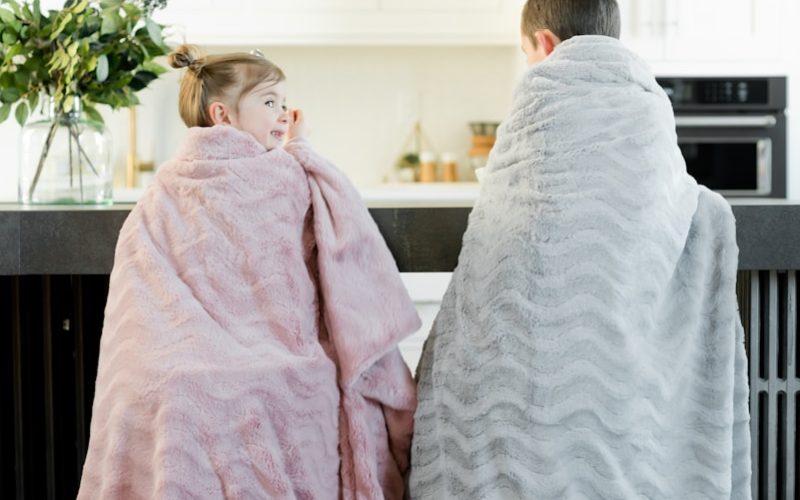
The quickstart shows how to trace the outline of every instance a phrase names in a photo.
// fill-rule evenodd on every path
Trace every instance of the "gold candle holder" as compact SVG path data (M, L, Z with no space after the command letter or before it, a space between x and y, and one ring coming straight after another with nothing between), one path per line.
M137 124L136 107L129 107L129 142L126 166L126 187L131 188L135 187L139 168L137 153Z

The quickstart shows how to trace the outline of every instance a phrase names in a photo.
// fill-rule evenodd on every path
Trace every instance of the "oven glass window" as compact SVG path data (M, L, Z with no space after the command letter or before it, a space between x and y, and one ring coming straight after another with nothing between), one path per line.
M729 143L719 142L684 142L679 145L685 159L688 173L694 177L698 182L713 190L754 190L758 188L758 147L756 142Z

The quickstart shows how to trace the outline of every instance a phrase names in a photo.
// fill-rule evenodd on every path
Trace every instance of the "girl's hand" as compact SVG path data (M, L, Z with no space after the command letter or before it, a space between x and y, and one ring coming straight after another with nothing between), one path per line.
M290 109L288 112L288 123L287 142L296 139L306 139L308 135L306 124L302 111L298 109Z

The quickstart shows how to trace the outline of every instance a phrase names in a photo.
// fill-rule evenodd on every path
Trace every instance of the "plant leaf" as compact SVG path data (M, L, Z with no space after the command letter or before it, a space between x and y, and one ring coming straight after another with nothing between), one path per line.
M8 117L10 113L12 106L10 103L5 103L0 106L0 123L4 122Z
M31 112L35 112L36 109L38 105L40 96L39 97L39 92L32 92L29 97L28 102Z
M4 8L0 7L0 20L3 24L7 25L13 23L16 19L12 12Z
M24 125L28 117L29 112L27 103L21 101L17 106L15 112L15 117L20 126Z
M108 78L109 72L109 64L107 56L104 54L97 59L97 65L95 70L97 82L100 83L104 82Z
M148 33L150 37L156 44L161 45L163 41L161 34L161 27L157 24L149 17L145 21L146 28Z
M95 107L90 105L86 104L83 109L85 113L89 119L100 123L104 123L104 120L101 114L97 111Z
M6 63L8 63L13 57L14 56L22 52L23 48L21 44L16 44L14 45L13 45L9 48L5 58Z
M0 101L7 103L13 103L17 101L21 96L21 92L17 88L11 87L2 89L0 93Z
M90 1L86 0L82 0L72 7L72 11L76 14L78 14L84 11L87 7Z
M117 9L122 5L123 1L121 0L103 0L99 3L103 9L112 9L116 10Z
M131 80L129 85L132 90L137 91L141 90L147 86L150 82L156 79L158 75L154 73L149 72L145 71L140 71L134 74Z
M72 19L74 15L70 12L66 12L64 16L60 21L57 27L51 34L50 39L55 40L63 31Z
M156 63L151 61L147 61L141 65L142 70L146 71L160 75L166 73L167 69L160 65Z
M30 76L28 72L25 68L20 66L14 74L13 72L14 78L14 83L18 88L27 89L29 78Z
M14 0L5 0L1 3L7 3L11 8L17 16L21 17L22 14L21 9L18 3Z
M106 10L104 12L101 29L101 35L116 33L120 28L123 23L121 18L118 13L119 12Z

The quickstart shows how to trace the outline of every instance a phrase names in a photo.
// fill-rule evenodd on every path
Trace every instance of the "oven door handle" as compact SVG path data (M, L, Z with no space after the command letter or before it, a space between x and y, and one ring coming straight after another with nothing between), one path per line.
M762 116L675 116L675 122L677 127L716 127L725 128L748 127L771 128L778 124L775 116L771 115L764 115Z

